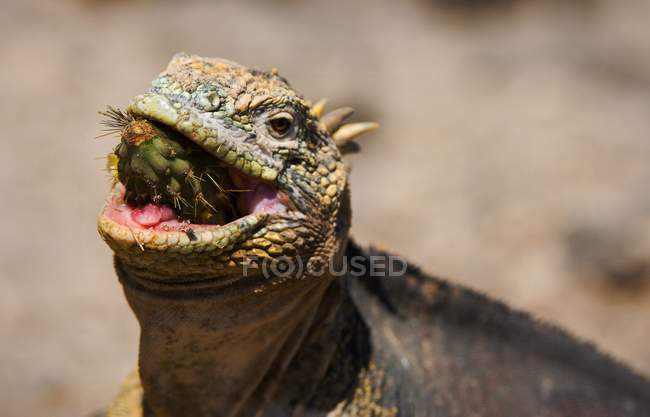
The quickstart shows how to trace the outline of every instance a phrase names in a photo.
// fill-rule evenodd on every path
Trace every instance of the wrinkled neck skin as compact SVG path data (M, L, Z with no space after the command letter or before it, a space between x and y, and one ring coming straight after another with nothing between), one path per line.
M296 415L295 404L289 405L294 387L318 384L335 349L336 341L322 329L322 322L332 320L341 303L340 282L329 276L309 277L299 280L291 280L256 293L250 289L230 290L188 286L163 287L138 277L136 271L116 258L116 268L129 303L141 326L139 368L144 394L145 416L166 417L228 417ZM310 375L311 381L291 381L286 371L307 338L323 352L315 369L304 369L301 375Z

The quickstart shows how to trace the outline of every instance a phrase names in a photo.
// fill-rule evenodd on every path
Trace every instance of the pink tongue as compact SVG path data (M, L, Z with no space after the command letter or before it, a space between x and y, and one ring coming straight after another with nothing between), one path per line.
M229 172L234 183L242 192L238 199L238 208L243 215L264 212L276 212L283 211L287 208L278 200L278 191L261 182L259 179L248 176L236 170L231 169Z
M148 204L143 207L133 209L131 214L132 220L142 226L147 227L155 226L161 222L171 220L175 218L175 215L172 209L166 206L160 206L152 204Z
M279 211L283 208L278 199L278 195L277 191L265 184L259 184L250 199L249 210L251 213L268 212L275 212Z

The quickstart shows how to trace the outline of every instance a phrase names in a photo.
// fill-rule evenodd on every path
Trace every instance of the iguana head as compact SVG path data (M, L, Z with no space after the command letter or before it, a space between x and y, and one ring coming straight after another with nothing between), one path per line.
M228 182L234 189L230 194L236 210L217 224L202 223L198 217L189 221L179 218L179 207L162 203L156 195L139 195L139 202L127 201L125 191L130 186L116 179L110 197L98 220L99 233L124 263L156 278L199 280L208 277L240 277L244 268L249 271L270 259L285 257L297 260L305 270L324 264L344 246L349 224L346 169L341 159L341 150L349 148L349 140L376 126L369 124L342 125L350 110L342 109L321 116L322 103L313 105L298 95L276 71L267 72L248 69L230 61L179 54L173 58L166 70L153 82L150 91L134 98L123 113L111 113L121 134L133 136L134 123L138 121L176 134L211 161L230 177ZM156 175L164 177L169 171L156 171Z

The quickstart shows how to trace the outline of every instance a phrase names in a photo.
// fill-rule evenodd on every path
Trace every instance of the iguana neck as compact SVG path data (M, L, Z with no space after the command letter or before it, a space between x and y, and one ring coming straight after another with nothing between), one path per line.
M214 417L265 416L295 408L284 403L293 401L291 371L286 371L292 361L301 356L313 358L300 373L300 390L316 385L322 377L335 350L337 341L332 335L332 318L336 316L343 298L339 283L329 277L305 278L294 283L275 286L256 294L251 291L210 291L203 287L199 290L190 286L179 289L162 288L151 281L138 278L137 272L117 260L116 267L128 301L141 326L139 368L144 394L145 407L154 417ZM312 352L304 356L306 340L312 349L316 345L321 353L316 359Z

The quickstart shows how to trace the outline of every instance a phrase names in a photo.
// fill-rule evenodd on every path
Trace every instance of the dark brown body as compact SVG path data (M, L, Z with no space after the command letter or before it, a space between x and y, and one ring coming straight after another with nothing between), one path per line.
M351 274L333 280L308 319L285 320L305 330L295 351L282 370L269 371L248 397L235 416L285 417L473 417L650 417L650 383L624 366L556 328L536 321L480 294L426 275L410 264L397 276ZM194 335L203 335L207 342L207 361L201 361L196 348L175 337L160 349L147 348L146 337L141 345L140 369L145 375L142 391L139 378L129 379L108 413L108 417L157 417L194 415L219 416L231 415L232 408L217 407L206 413L204 408L213 403L219 387L230 387L236 380L224 370L233 363L222 354L215 355L209 346L222 340L232 344L231 337L222 338L209 334L207 328ZM145 335L163 330L170 334L172 328L189 330L186 321L197 314L194 310L177 309L169 303L153 310L166 311L164 320L145 319L137 307ZM170 386L164 396L154 388L172 382L195 361L222 369L186 392ZM390 264L389 254L372 249L364 251L350 241L346 251L347 261L367 267L373 261L381 265ZM169 351L186 353L171 361L167 348L175 339L185 347ZM154 413L150 406L155 397L159 401L170 400L162 413ZM261 335L247 348L229 349L234 357L265 341ZM120 276L133 305L135 300L127 277L121 272ZM267 394L270 385L277 386L270 398ZM306 299L289 297L300 305ZM225 385L209 382L222 378ZM212 314L218 322L221 309ZM194 372L192 378L200 377L204 372ZM186 412L194 406L198 414ZM186 324L169 322L173 318Z
M384 372L380 403L388 407L395 407L399 416L441 416L521 417L526 416L580 417L650 416L650 383L622 365L599 353L591 346L577 341L558 329L540 323L482 295L425 275L410 265L401 277L377 277L349 278L348 285L353 302L361 314L370 334L370 360ZM349 257L388 256L384 253L372 250L363 252L351 242L347 252Z

